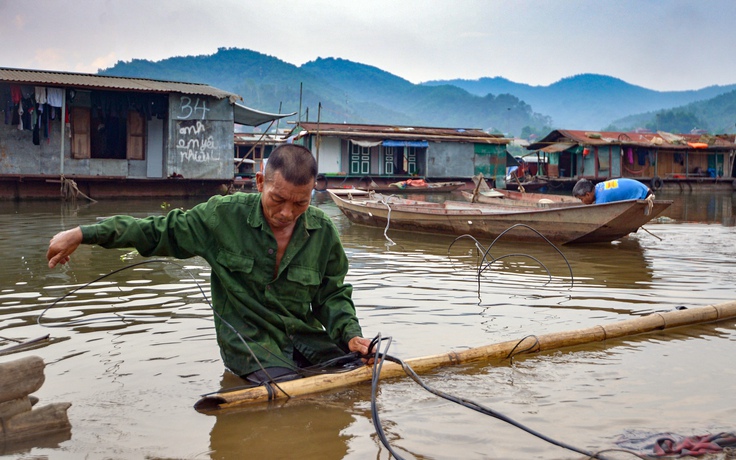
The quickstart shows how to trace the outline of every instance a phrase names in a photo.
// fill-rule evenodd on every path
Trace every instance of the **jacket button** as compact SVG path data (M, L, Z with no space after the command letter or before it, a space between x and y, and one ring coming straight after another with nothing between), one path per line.
M268 249L268 254L271 255L273 254L274 250L271 248Z

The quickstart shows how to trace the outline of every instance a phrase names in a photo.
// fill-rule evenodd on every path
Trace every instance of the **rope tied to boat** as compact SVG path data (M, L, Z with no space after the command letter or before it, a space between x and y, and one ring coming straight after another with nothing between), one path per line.
M377 202L386 206L388 210L387 216L387 220L385 228L383 233L385 238L389 242L391 246L396 245L396 243L386 234L390 226L391 208L390 204L388 203L387 199L384 195L380 195L379 194L380 198L376 198L374 191L369 191L369 198L376 199ZM391 198L392 195L387 198Z
M644 212L646 216L650 215L653 209L655 196L652 192L645 199L647 202L647 207Z

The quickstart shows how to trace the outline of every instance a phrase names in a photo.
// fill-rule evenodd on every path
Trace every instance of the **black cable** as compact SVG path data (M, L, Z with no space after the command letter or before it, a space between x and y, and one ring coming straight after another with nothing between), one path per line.
M43 310L37 319L37 325L44 327L61 327L105 319L118 319L126 322L125 316L116 315L113 317L108 317L85 320L79 320L67 321L62 324L56 325L43 324L42 319L47 311L69 296L80 290L85 288L101 280L118 273L144 264L159 263L170 264L178 267L186 272L192 279L215 316L233 332L244 345L260 369L264 372L268 379L268 383L272 384L282 392L288 399L291 396L279 386L277 382L273 379L257 357L246 340L247 339L275 358L279 360L288 368L298 373L299 369L292 362L273 352L247 335L239 331L231 324L222 317L213 306L201 285L196 279L193 274L182 265L167 259L148 259L114 270L72 290L55 300Z
M387 354L391 343L391 338L383 339L380 334L370 343L376 345L376 351L371 355L369 347L369 357L374 357L376 363L373 368L371 395L371 410L374 426L382 443L397 460L404 460L392 448L383 430L377 410L376 396L381 369L384 361L389 361L399 364L407 375L426 390L434 395L505 422L549 443L586 456L591 459L605 460L607 458L600 455L604 451L590 452L553 439L514 420L492 409L468 399L451 395L431 387L424 382L409 365L402 360ZM384 352L380 352L380 344L381 340L389 340ZM617 449L615 450L626 452L641 458L645 458L634 452ZM527 338L526 336L517 346Z
M380 332L373 340L369 348L369 353L375 360L372 369L371 392L371 412L373 424L377 434L382 443L396 460L404 460L393 448L387 438L383 429L378 412L377 405L377 392L380 375L385 359L385 354L380 351L380 344L382 340ZM386 351L390 346L392 340L389 336ZM375 352L371 352L375 347Z
M569 261L559 248L547 238L538 231L527 224L514 224L499 234L486 249L474 236L467 234L461 235L455 238L448 248L448 257L449 259L451 249L455 243L462 239L467 238L473 241L479 254L482 253L482 257L478 262L478 266L476 271L479 299L481 290L481 278L484 272L488 269L496 262L503 259L513 257L526 257L536 262L545 269L549 280L544 284L545 286L552 281L552 276L548 267L537 258L531 255L522 253L516 253L508 254L495 258L490 252L496 243L505 235L511 231L519 227L527 228L533 232L554 249L563 259L567 265L570 276L570 290L574 285L574 275Z

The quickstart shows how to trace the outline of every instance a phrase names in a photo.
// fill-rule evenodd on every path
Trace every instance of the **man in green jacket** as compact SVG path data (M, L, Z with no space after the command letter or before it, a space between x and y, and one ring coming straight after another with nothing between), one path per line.
M310 204L317 172L316 162L310 151L301 146L286 144L275 149L269 157L265 171L256 174L257 194L238 193L227 196L217 196L187 211L173 210L166 215L138 219L128 216L114 216L94 225L85 225L59 233L51 239L47 255L49 268L66 263L79 244L96 244L106 248L134 247L142 256L203 257L211 267L211 294L218 342L225 365L234 373L254 383L290 380L302 376L301 368L344 356L348 351L366 355L371 341L363 336L351 297L352 286L343 282L349 265L335 226L324 212Z

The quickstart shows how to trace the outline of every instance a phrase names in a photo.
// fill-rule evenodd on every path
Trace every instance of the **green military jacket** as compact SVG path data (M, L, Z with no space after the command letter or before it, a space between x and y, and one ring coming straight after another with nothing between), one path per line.
M211 294L213 307L220 316L215 316L217 339L225 365L236 374L242 376L260 369L252 354L266 367L293 367L293 350L297 349L314 364L339 356L343 353L335 344L346 350L348 341L362 334L351 297L352 286L343 282L349 265L335 226L321 209L311 206L299 219L275 277L277 242L262 212L260 194L237 193L229 196L217 196L186 211L175 209L166 215L138 219L127 216L112 217L94 225L82 226L83 243L112 248L134 247L143 256L203 257L211 267ZM230 326L246 339L247 347Z

